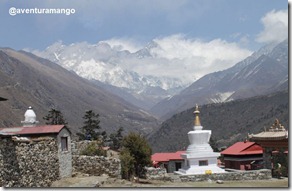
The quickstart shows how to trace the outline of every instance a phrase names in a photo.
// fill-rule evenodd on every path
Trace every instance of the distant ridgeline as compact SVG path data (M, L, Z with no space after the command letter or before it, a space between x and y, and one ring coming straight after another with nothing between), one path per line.
M211 139L217 148L230 145L238 141L242 141L246 139L248 133L258 133L266 128L267 130L277 117L283 126L288 127L289 115L289 95L288 91L284 91L268 95L255 97L247 99L232 101L225 103L211 104L200 106L202 125L206 130L212 130L212 134ZM193 123L193 115L194 107L173 116L162 124L161 128L151 134L148 138L150 144L153 150L153 153L158 152L172 152L186 149L188 142L186 135L188 131L192 129Z

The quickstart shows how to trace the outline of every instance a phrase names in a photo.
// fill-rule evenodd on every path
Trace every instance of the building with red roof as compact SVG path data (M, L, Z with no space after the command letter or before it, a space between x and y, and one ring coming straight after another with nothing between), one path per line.
M57 134L64 128L68 129L63 125L46 125L44 126L25 127L16 127L4 128L0 128L0 136L23 136L27 135L31 136L36 135L42 135L47 134L45 135L53 134Z
M179 169L183 167L184 160L181 156L181 154L185 153L185 151L178 151L174 153L156 153L151 156L151 159L153 163L153 166L158 167L162 167L166 168L167 172L167 173L171 173L178 170Z
M37 126L38 121L36 119L36 115L30 106L24 115L25 120L21 122L24 126L16 127L0 128L0 166L2 166L2 173L0 177L0 185L5 187L10 186L32 187L33 186L48 186L50 181L53 181L65 177L71 177L73 168L72 167L71 135L70 130L64 125L41 125ZM35 185L23 180L23 177L31 177L36 183ZM10 173L14 173L13 177Z
M261 166L263 159L263 151L262 147L254 142L244 141L246 142L238 142L229 147L223 151L221 153L224 159L225 169L231 169L246 170L257 169L263 167Z

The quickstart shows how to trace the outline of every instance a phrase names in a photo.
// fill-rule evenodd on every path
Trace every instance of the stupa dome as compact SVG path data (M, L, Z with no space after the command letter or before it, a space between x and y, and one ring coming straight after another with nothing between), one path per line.
M34 123L36 120L36 115L31 106L27 109L27 110L24 115L26 123L27 122L29 122Z
M20 122L23 123L23 126L33 126L37 123L39 122L36 119L36 115L31 106L29 106L24 115L25 119L26 120Z

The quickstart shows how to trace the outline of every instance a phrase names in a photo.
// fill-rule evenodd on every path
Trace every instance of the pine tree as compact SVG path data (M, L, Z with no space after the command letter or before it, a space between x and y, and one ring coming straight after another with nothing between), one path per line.
M100 122L99 118L99 114L95 114L92 110L87 110L83 118L85 121L84 120L84 125L82 128L82 133L78 133L76 134L80 137L78 138L85 140L83 139L95 140L99 138L100 132L98 131L100 128L99 124Z
M122 131L123 133L123 127L120 127L116 133L114 133L110 134L110 139L112 143L111 146L111 148L115 150L119 150L121 146L123 138Z
M49 125L66 125L68 124L63 116L62 112L58 110L52 108L49 112L50 113L46 116L42 118L45 120L46 120L46 124Z
M122 144L123 148L121 153L121 163L124 164L130 165L132 166L122 167L124 169L133 169L134 171L134 175L141 177L144 173L144 167L146 166L150 166L151 164L151 156L152 152L151 148L144 137L138 134L133 133L129 133L126 137L123 138ZM130 164L125 161L123 161L125 157L126 158L133 160ZM123 153L125 153L130 156L123 156Z

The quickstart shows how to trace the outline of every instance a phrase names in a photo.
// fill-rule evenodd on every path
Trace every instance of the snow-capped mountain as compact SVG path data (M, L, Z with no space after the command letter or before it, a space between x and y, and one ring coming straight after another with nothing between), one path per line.
M238 62L251 55L251 51L240 47L238 43L230 42L220 39L214 39L210 41L206 41L199 39L191 39L181 34L174 35L152 39L147 45L141 45L138 41L127 39L111 39L92 44L84 42L66 45L61 42L57 42L45 49L40 51L36 50L31 52L41 57L48 59L77 74L85 78L93 81L114 93L120 92L118 94L129 102L136 103L144 109L149 109L154 105L163 99L172 97L186 87L204 75L229 68ZM126 96L125 92L131 95L133 96Z
M140 58L151 57L151 49L156 46L155 42L150 43L145 47L134 53L132 53L126 50L121 50L117 47L111 47L107 42L101 42L92 45L85 42L67 45L63 44L59 41L50 46L43 51L33 51L31 52L39 56L50 60L69 70L74 72L80 76L89 80L103 82L99 85L105 86L104 84L121 88L128 93L129 93L134 97L124 96L124 98L135 103L134 99L140 100L140 102L146 102L137 105L145 109L148 109L159 101L165 98L173 95L177 93L189 84L180 80L181 79L162 76L160 77L140 74L131 69L131 65L130 62L138 62ZM113 90L113 88L106 88L109 90ZM117 91L112 92L116 93Z
M271 44L262 48L244 60L232 67L223 71L208 74L196 81L177 95L174 96L170 99L166 99L160 102L151 109L151 112L165 119L176 113L192 107L196 104L217 103L256 96L263 95L274 92L288 89L288 39L278 44Z

